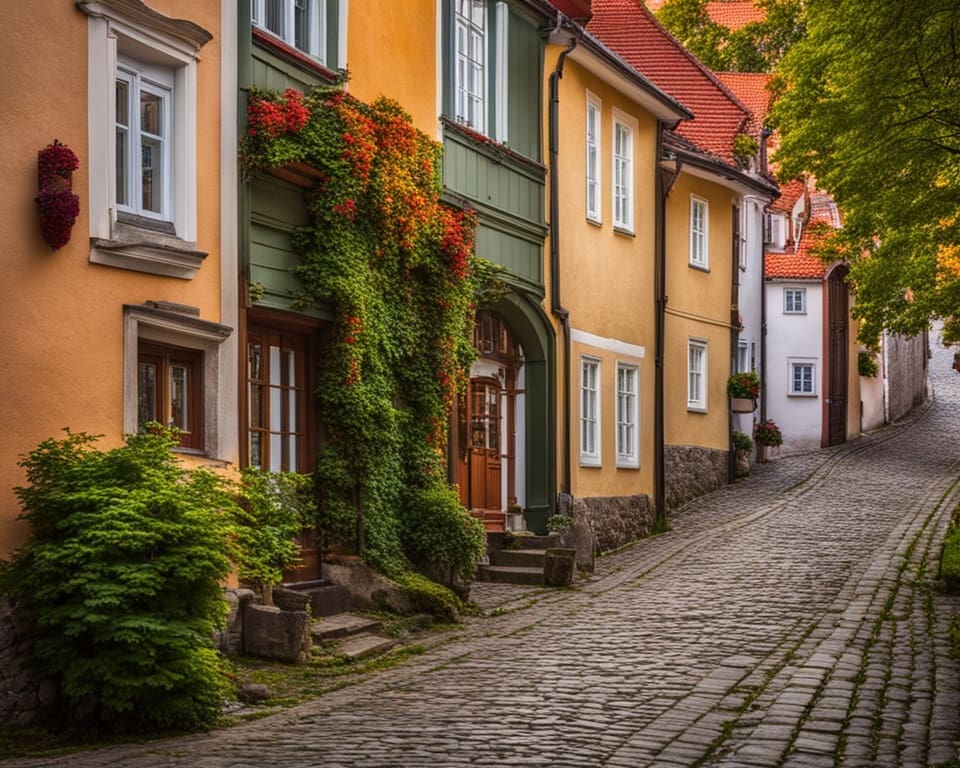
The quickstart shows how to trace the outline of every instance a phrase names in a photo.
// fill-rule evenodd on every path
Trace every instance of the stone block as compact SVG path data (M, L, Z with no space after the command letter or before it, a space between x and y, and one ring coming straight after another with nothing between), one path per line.
M572 548L553 548L545 550L543 572L543 583L548 586L569 586L573 581L577 550Z
M267 606L250 603L243 609L243 645L244 653L256 656L294 662L303 662L309 657L311 646L309 627L309 617L306 611L284 611L275 606Z
M214 633L214 645L223 653L227 655L240 655L243 651L243 622L245 606L254 602L255 594L251 589L225 589L225 595L229 608L229 612L224 627Z

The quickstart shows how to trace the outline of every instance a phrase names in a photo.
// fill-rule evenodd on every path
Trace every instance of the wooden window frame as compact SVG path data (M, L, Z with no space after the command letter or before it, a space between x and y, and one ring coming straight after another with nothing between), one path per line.
M175 366L185 366L189 372L187 386L188 401L187 406L187 430L180 435L180 447L188 450L203 451L205 447L204 436L204 412L203 401L204 393L203 372L204 368L203 353L197 350L190 349L141 340L138 344L138 383L139 381L139 366L144 363L155 365L157 369L157 389L154 410L158 422L165 425L171 425L172 413L170 375L171 369ZM138 428L142 428L143 424L138 424Z

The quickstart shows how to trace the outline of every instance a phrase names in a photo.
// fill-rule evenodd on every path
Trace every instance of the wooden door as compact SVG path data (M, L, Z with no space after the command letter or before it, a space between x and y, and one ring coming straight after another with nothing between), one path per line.
M836 445L846 441L846 417L848 393L848 289L844 279L846 271L838 268L831 275L828 281L828 360L826 409L827 413L827 445Z
M501 390L497 380L484 378L471 380L468 409L469 429L469 507L492 510L502 510L501 493Z

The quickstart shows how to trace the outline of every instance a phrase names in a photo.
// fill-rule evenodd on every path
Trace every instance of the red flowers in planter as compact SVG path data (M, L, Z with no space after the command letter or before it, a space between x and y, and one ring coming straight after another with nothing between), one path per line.
M39 194L34 198L39 210L41 231L44 238L54 251L69 243L72 228L79 214L79 197L72 193L72 174L79 166L79 161L75 153L68 147L56 140L38 153L38 168Z

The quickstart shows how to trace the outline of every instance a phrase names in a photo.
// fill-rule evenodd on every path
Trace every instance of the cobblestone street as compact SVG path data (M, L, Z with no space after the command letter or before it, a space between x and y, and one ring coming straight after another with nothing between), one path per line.
M958 601L934 589L940 540L960 495L960 381L938 339L932 339L932 400L904 422L837 449L776 459L744 481L696 501L671 517L672 531L599 560L596 573L572 590L552 591L478 583L473 594L491 615L470 621L454 638L403 665L273 717L204 735L89 752L56 761L17 761L15 765L228 767L494 765L593 766L925 766L951 760L959 734L960 672L948 655L947 628Z

